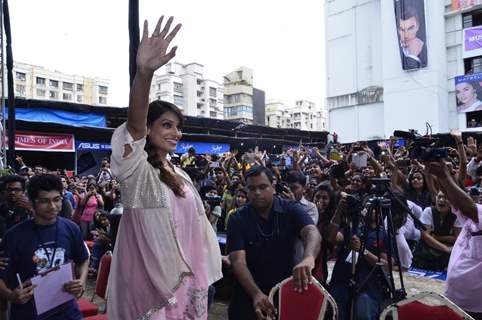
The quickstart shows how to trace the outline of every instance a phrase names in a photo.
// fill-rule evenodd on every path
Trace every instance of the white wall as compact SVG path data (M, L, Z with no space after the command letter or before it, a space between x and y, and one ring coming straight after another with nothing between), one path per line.
M327 98L346 96L346 99L331 99L332 104L347 104L333 106L329 112L330 131L337 132L342 142L380 138L387 138L392 135L394 130L416 129L425 134L427 121L432 127L433 133L448 132L450 128L465 126L465 116L456 113L453 89L453 77L463 73L463 62L461 58L461 15L445 18L445 1L425 1L428 57L428 66L424 69L416 71L404 71L401 65L394 9L392 0L339 0L327 2L326 6L327 76ZM353 94L369 86L381 86L384 90L382 103L353 106Z
M383 103L349 107L337 109L336 112L330 112L329 116L330 130L332 132L336 132L340 138L340 142L345 143L358 141L379 139L381 138L380 133L383 132L384 127L383 120L384 116ZM336 127L330 124L337 123Z
M428 57L428 66L424 69L416 71L404 71L401 66L397 34L395 25L393 1L381 1L382 24L384 27L382 32L383 52L382 60L383 66L385 113L384 111L385 137L389 137L396 129L400 130L415 129L425 134L426 122L430 123L434 133L447 132L448 124L448 110L447 77L445 37L444 4L439 1L425 1Z

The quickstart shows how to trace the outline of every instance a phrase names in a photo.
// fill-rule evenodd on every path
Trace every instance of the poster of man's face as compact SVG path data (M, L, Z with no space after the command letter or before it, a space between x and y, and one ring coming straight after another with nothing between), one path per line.
M423 68L427 66L427 53L424 0L394 0L396 21L402 67L405 70L411 70Z

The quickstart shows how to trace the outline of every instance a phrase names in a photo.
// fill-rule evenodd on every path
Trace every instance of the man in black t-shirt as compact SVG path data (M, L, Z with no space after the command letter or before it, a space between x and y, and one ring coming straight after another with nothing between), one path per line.
M83 294L88 270L89 256L79 228L74 222L58 216L62 203L62 184L58 176L42 174L31 178L28 187L28 195L33 204L34 218L23 221L7 231L0 245L0 250L8 259L8 267L0 272L0 296L11 302L9 319L14 320L34 319L53 320L78 320L83 319L75 299ZM64 290L72 295L72 300L42 315L37 315L33 298L33 286L28 280L42 272L73 260L75 273L74 280L64 284ZM19 277L23 284L19 285Z
M242 208L230 218L228 227L227 244L236 281L232 299L229 308L229 320L253 320L274 317L274 307L268 300L267 295L272 287L286 278L293 275L296 290L300 292L306 289L311 280L311 272L314 267L314 262L320 248L321 236L303 206L293 201L288 201L274 196L275 191L272 184L272 172L265 167L258 166L250 169L245 175L247 184L249 204ZM294 266L294 247L295 241L299 236L304 242L304 257L298 265Z

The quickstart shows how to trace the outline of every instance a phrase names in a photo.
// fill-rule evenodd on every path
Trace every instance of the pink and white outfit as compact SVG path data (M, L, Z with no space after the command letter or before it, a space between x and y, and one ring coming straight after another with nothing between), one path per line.
M221 266L221 255L216 236L206 216L201 199L190 179L184 171L176 168L176 173L183 177L185 198L177 197L159 178L159 171L147 162L147 155L144 149L146 141L145 137L135 142L124 124L115 130L112 140L112 151L111 168L120 183L124 211L119 228L108 285L108 319L123 320L152 319L207 319L207 296L208 286L222 277ZM127 157L123 157L125 145L129 145L133 150Z
M453 210L463 226L461 231L452 250L447 273L447 281L446 296L464 310L475 313L482 313L482 283L481 279L482 271L482 205L477 204L478 224L463 215L458 211Z

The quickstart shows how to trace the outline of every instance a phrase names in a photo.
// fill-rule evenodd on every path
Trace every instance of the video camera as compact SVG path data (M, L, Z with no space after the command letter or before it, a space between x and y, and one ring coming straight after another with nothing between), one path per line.
M448 148L441 147L437 147L438 139L432 137L420 135L416 130L411 129L408 131L402 131L396 130L393 135L396 137L403 138L412 142L407 146L409 153L410 159L415 159L420 160L426 162L434 162L448 157Z
M215 207L220 205L222 201L222 197L218 196L206 196L205 198L207 203L211 206L211 208Z

